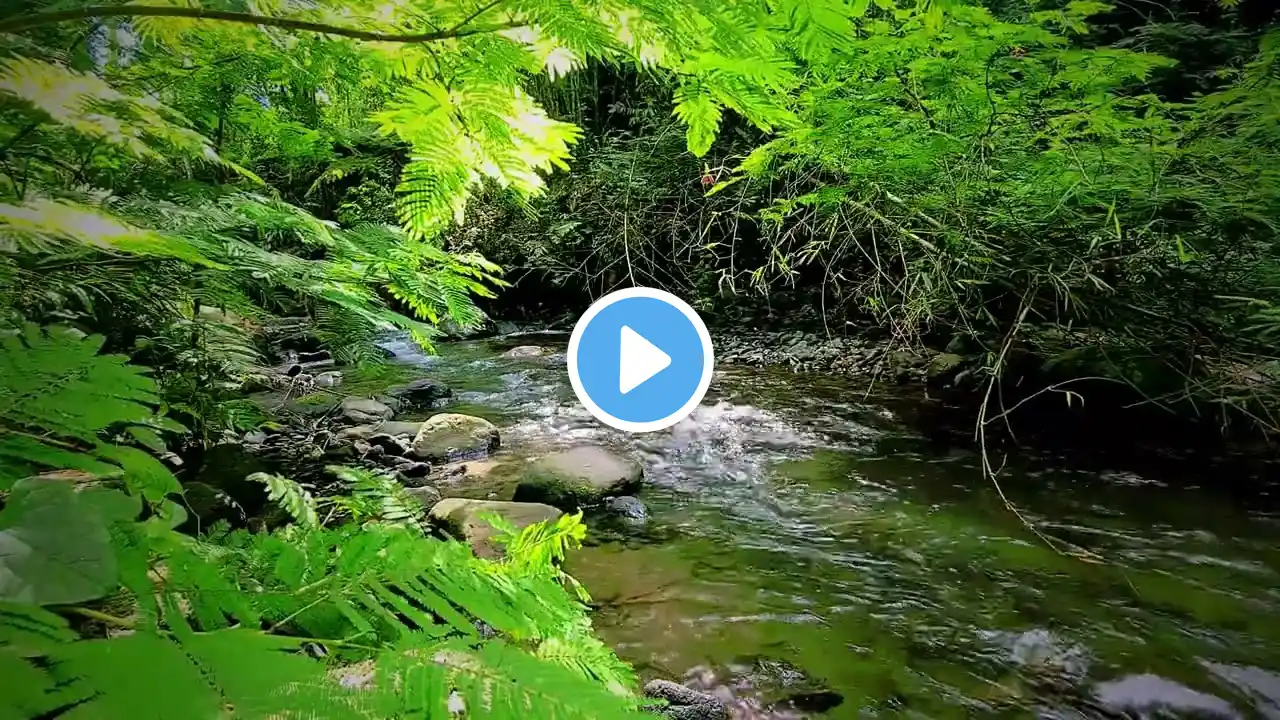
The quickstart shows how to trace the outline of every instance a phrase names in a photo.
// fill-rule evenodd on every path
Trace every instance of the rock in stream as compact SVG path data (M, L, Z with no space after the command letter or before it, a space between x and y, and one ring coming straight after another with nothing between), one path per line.
M457 413L443 413L431 417L423 423L413 441L412 447L415 457L435 462L448 462L483 458L497 450L500 444L500 436L496 427L485 419Z
M570 511L586 506L598 504L608 497L631 494L639 489L643 471L639 463L597 446L581 446L539 457L531 462L515 492L515 501L542 502Z
M533 503L523 503L457 498L447 498L436 503L430 510L430 520L453 536L470 544L478 556L492 558L500 555L500 547L490 540L497 531L482 516L487 513L493 513L502 517L520 529L541 521L558 519L563 513L554 507Z

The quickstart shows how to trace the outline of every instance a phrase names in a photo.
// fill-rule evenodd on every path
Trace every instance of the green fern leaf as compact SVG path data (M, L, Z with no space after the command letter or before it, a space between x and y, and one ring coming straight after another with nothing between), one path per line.
M98 456L118 464L122 469L125 482L131 493L153 503L159 503L171 494L179 494L182 488L171 471L153 456L137 448L123 446L99 445L96 451Z
M108 213L75 202L33 198L18 205L0 203L0 251L43 253L53 253L78 247L91 248L108 252L162 258L171 258L211 268L226 269L204 255L195 245L182 238L137 227Z
M155 414L149 405L159 404L154 383L141 368L128 365L124 356L97 354L103 342L101 337L78 338L63 328L52 327L45 330L28 325L21 334L0 338L0 429L4 435L24 435L23 427L42 432L36 439L55 447L66 447L57 437L96 445L98 433L115 423L144 423Z
M698 83L689 83L682 86L676 93L674 114L687 125L687 140L689 152L701 158L708 151L717 133L722 113L721 109L709 92Z
M134 156L161 158L157 145L177 156L222 164L208 139L183 125L175 112L152 99L133 97L120 92L99 77L71 70L61 65L26 57L15 57L0 62L0 92L21 99L56 123L97 141L108 143Z
M134 718L140 720L179 717L199 718L216 716L221 705L221 699L179 645L155 635L141 633L121 638L71 643L50 654L53 665L50 672L54 679L65 686L61 691L68 700L75 699L80 703L67 716L79 718Z
M375 473L362 468L332 466L328 469L348 485L355 500L367 520L407 528L419 528L425 518L425 510L417 499L408 493L406 488L389 475Z
M309 492L295 481L281 476L259 472L246 477L246 481L263 483L267 487L269 500L276 503L286 510L298 525L306 529L319 527L319 521L315 508L315 502Z
M619 720L651 718L638 710L635 696L614 693L602 685L557 664L545 662L507 643L495 640L476 647L464 641L451 641L432 646L427 657L412 643L379 657L379 667L392 671L391 677L406 676L414 686L430 683L440 687L452 687L454 693L449 704L464 710L469 717L518 717L529 714L542 718L561 720L615 718Z
M325 676L324 667L301 653L299 640L271 635L246 628L232 628L215 632L190 634L181 638L181 646L199 666L222 698L234 708L237 716L251 718L301 718L319 714L333 719L369 717L359 711L365 699L342 689L337 680Z
M6 603L0 602L0 646L22 657L34 657L46 654L49 650L65 643L76 641L79 637L71 629L66 619L35 605Z

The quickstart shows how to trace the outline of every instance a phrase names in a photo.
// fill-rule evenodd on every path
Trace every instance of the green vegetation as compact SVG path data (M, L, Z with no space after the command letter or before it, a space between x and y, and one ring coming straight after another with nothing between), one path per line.
M1280 208L1280 34L1266 32L1270 14L1225 1L1203 25L1177 3L1167 17L1137 19L1100 2L925 0L530 0L301 3L212 0L149 5L9 4L0 12L0 692L2 717L449 717L624 717L639 714L632 673L591 633L583 592L557 565L584 532L577 517L513 533L503 562L474 559L464 545L422 537L422 509L399 486L358 470L335 468L348 494L316 498L286 477L251 475L292 522L254 533L222 526L184 535L184 488L160 456L210 445L225 432L252 429L265 419L242 398L268 361L255 336L282 317L307 317L317 339L364 384L387 377L373 340L398 327L427 349L443 329L471 330L487 320L475 302L508 286L502 266L575 296L633 282L675 288L709 310L727 311L780 295L819 307L823 321L876 323L899 342L959 348L988 389L1013 366L1125 382L1164 406L1219 407L1270 430L1280 379L1270 348L1280 328L1275 219ZM578 145L580 168L554 178Z
M943 350L963 357L952 373L980 391L1002 373L1025 394L1053 383L1096 377L1104 388L1130 386L1135 401L1228 425L1274 430L1279 375L1274 353L1277 258L1274 240L1280 200L1277 155L1277 47L1274 7L1258 2L1224 3L1163 2L1136 9L1130 3L1050 2L834 2L835 13L814 14L780 43L788 59L785 71L759 66L788 95L788 114L767 133L729 114L700 113L687 83L670 103L652 76L602 71L541 88L541 98L591 129L573 174L556 179L534 218L496 196L477 212L480 229L460 228L458 237L508 268L533 298L553 287L576 299L585 285L595 295L632 282L673 288L718 316L756 322L764 303L785 327L799 320L836 334L876 332L899 344ZM800 18L814 3L773 3Z
M0 705L5 717L165 717L179 710L190 717L213 717L232 709L236 717L444 717L463 708L480 717L520 717L530 708L547 718L639 717L632 672L591 634L584 591L557 568L567 549L579 546L585 532L580 515L522 530L503 526L508 555L499 563L474 558L466 545L422 536L423 508L397 482L361 469L331 468L348 487L348 494L317 499L287 477L254 475L291 521L270 532L251 533L221 525L194 537L174 531L188 518L175 475L142 448L165 447L162 435L184 429L156 412L160 401L155 382L122 356L97 354L103 339L32 327L0 346L6 381L0 405L0 480L5 502L0 514Z

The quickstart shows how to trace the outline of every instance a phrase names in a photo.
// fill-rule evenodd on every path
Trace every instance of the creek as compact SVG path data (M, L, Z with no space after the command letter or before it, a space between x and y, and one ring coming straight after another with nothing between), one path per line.
M635 436L596 423L574 397L564 365L564 336L543 334L444 345L439 356L421 356L407 342L389 345L399 359L454 388L452 411L484 416L501 427L504 443L483 483L465 491L480 497L504 493L511 461L574 444L605 444L644 463L647 521L640 526L589 517L590 541L567 564L596 600L595 628L642 676L681 679L739 697L741 717L906 718L1029 717L1280 717L1280 515L1265 497L1227 496L1210 479L1170 482L1129 472L1075 469L1036 458L1010 458L1000 474L1000 487L1022 516L1010 511L971 450L939 450L912 426L918 402L860 380L721 365L703 405L671 430ZM549 358L501 359L503 349L532 343L555 349ZM1054 550L1022 520L1088 553L1075 555Z

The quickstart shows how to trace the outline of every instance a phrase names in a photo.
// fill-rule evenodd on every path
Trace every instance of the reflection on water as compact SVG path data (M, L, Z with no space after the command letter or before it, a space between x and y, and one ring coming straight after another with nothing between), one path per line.
M562 336L556 356L502 361L495 357L514 341L446 346L442 359L423 362L424 371L454 387L458 411L480 413L503 426L504 452L517 457L583 442L608 444L644 462L650 518L644 527L621 533L602 524L596 543L572 557L570 568L596 596L598 630L646 676L682 677L750 697L751 708L774 707L773 717L796 717L792 701L819 717L1280 717L1280 552L1277 516L1198 490L1123 471L1084 473L1028 461L1007 470L1002 487L1027 517L1054 536L1097 554L1097 562L1057 554L1024 527L980 476L975 456L962 450L939 454L898 419L912 412L911 402L871 394L857 382L734 368L717 372L709 396L690 418L667 431L631 436L596 423L577 402L566 378ZM789 675L759 671L786 666Z

